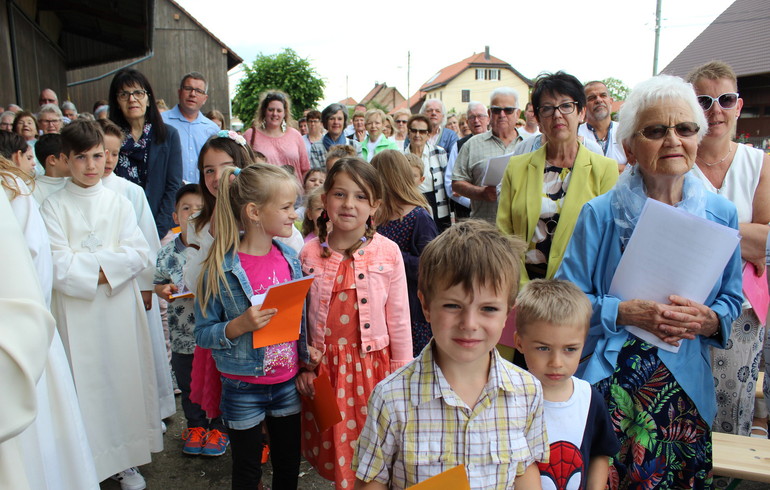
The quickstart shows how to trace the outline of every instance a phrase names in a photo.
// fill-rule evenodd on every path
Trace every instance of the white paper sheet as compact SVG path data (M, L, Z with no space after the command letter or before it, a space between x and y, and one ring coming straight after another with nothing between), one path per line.
M513 153L509 153L504 155L488 159L484 175L482 179L482 186L498 186L501 182L506 168L510 159L513 155Z
M648 199L613 277L608 293L623 300L639 299L650 300L665 304L669 303L668 297L675 294L700 303L704 302L723 271L740 240L739 231L696 216L687 212L652 199ZM677 352L679 348L663 342L653 334L634 326L625 326L628 331L648 342L670 352Z

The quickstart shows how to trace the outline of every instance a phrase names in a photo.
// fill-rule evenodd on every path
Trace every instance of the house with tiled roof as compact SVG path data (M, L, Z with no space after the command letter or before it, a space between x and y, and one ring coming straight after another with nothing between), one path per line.
M347 98L340 101L338 102L341 104L345 106L349 109L355 108L353 107L358 104L356 100L351 97L347 97Z
M719 60L726 62L732 67L738 77L738 90L744 102L737 128L737 135L748 135L747 140L757 145L770 138L770 3L766 0L737 0L720 15L673 60L663 69L662 73L684 77L694 68L710 61Z
M404 96L394 87L388 87L386 83L375 83L374 87L370 91L360 102L370 108L374 107L376 105L388 112L405 101Z
M413 113L417 112L425 100L435 98L444 102L448 112L464 112L469 101L477 101L488 104L491 92L497 87L506 86L512 87L518 91L520 96L520 105L522 109L529 100L529 90L533 86L533 82L515 69L509 63L491 55L487 45L484 52L477 53L440 70L420 87L409 99L408 105Z

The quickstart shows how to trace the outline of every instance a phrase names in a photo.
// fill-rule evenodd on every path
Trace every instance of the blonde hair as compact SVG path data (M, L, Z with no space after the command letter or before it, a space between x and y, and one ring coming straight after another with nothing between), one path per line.
M409 162L401 152L394 150L383 150L372 159L371 164L379 174L384 188L382 203L375 216L377 226L395 219L402 219L400 207L411 205L424 208L430 213L431 210L426 199L414 184L410 170Z
M587 334L592 314L592 306L586 294L574 284L568 281L552 279L537 279L529 282L523 287L516 300L516 318L517 330L520 332L524 331L531 325L538 322L545 322L555 325L577 325L584 326Z
M374 168L368 163L356 157L346 157L337 161L327 175L324 185L324 193L328 193L332 189L336 175L344 173L363 191L370 205L374 206L376 202L382 199L383 192L381 180ZM324 212L318 220L319 240L322 245L321 257L326 258L331 257L331 250L326 242L328 234L327 225L329 219L328 214ZM369 241L376 233L376 227L370 217L367 221L364 237ZM358 240L344 252L349 256L363 245L363 241Z
M425 171L424 164L423 160L418 156L412 153L405 153L404 155L410 168L414 168L418 170L420 175L423 176Z
M223 266L226 255L237 253L240 241L240 231L244 228L243 215L245 207L253 202L260 209L272 200L281 186L291 186L299 193L299 187L294 177L283 170L272 165L255 163L242 169L232 166L224 168L219 184L217 204L214 211L213 221L217 236L203 264L203 272L199 279L198 290L204 292L199 297L201 309L205 313L207 303L212 297L221 296L220 283L224 283L229 295L231 293L225 277Z
M423 295L425 308L429 304L437 292L460 284L467 294L473 294L474 288L485 285L493 287L496 293L501 292L506 293L508 308L513 307L518 290L520 278L520 263L527 246L523 240L515 236L502 234L494 225L482 220L470 219L451 226L426 246L420 257L418 277L418 290Z
M379 116L382 123L384 124L386 119L386 115L385 114L382 110L378 109L369 109L364 115L365 119L365 123L367 123L375 116Z
M19 187L16 179L18 178L28 186L31 191L34 187L34 179L25 173L10 160L4 157L0 156L0 185L10 191L9 202L21 195L30 195L23 192L21 188Z
M314 203L318 203L322 201L321 196L325 192L323 187L319 186L312 190L305 198L305 211L301 231L303 237L307 237L311 233L315 232L317 228L317 222L310 219L309 215L309 211L314 207Z
M726 79L731 81L737 91L737 77L734 71L727 63L720 61L712 61L695 68L687 75L687 81L693 85L703 79L712 80Z

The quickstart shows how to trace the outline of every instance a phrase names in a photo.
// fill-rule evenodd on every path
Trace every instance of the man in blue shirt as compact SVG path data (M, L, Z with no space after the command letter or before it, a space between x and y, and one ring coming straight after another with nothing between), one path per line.
M198 183L199 179L198 162L198 157L200 150L208 138L218 132L219 128L215 123L204 116L200 110L207 100L207 83L203 75L197 72L191 72L183 76L178 93L179 103L170 110L162 113L163 120L167 124L174 127L179 133L182 151L183 171L183 180L187 183Z

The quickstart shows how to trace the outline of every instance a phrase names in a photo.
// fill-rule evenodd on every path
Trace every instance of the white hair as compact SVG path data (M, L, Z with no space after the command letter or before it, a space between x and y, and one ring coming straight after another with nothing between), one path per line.
M59 107L55 104L45 104L39 108L38 114L47 113L55 113L59 118L63 117L62 113Z
M427 99L423 104L419 112L421 114L425 114L425 112L429 103L436 103L440 104L442 113L442 120L439 124L443 127L446 121L447 116L446 112L446 108L443 102L439 99L432 98L434 99Z
M470 114L473 109L476 108L482 108L485 113L487 112L487 108L486 105L480 102L476 101L472 101L468 103L466 114Z
M638 127L640 114L647 109L663 101L680 100L684 102L689 106L692 113L693 120L700 128L697 134L697 139L699 143L706 133L708 128L707 121L703 110L698 102L692 84L685 82L682 78L668 75L658 75L639 83L629 94L619 112L618 138L624 146L629 146L636 133L641 129Z
M515 101L516 101L514 107L519 109L519 96L518 91L511 87L503 86L505 87L499 87L493 90L490 96L490 104L493 99L499 96L510 96L514 97Z
M74 103L70 101L66 101L62 103L61 108L63 110L72 110L78 112Z

